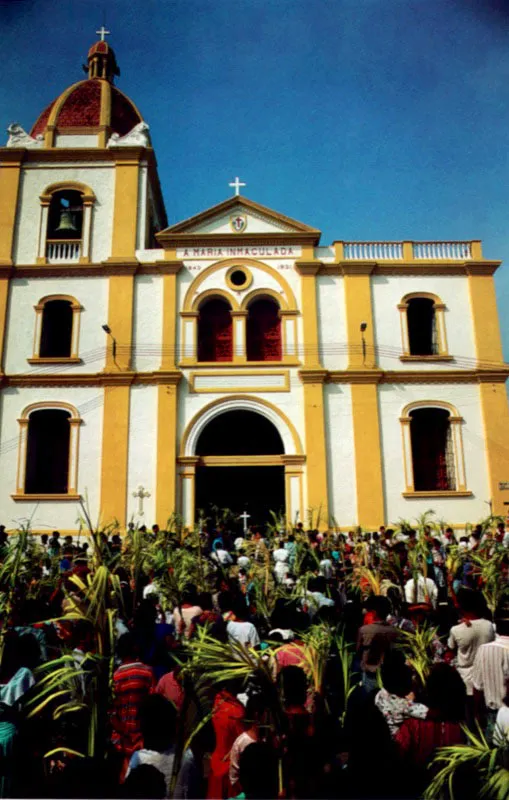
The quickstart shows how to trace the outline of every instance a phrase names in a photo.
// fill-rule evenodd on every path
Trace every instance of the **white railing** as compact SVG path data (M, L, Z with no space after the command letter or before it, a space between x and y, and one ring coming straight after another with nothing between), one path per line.
M463 242L413 242L413 257L417 260L467 260L472 258L472 251L471 242L461 241Z
M401 260L403 257L403 246L402 242L344 242L344 258L347 260Z
M49 263L61 263L78 262L81 254L81 241L68 241L61 240L57 241L48 241L46 247L46 257Z

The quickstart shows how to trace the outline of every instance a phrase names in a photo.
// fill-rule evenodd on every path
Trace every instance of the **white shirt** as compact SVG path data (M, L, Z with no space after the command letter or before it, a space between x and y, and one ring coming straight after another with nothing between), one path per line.
M473 668L475 657L480 646L494 640L495 634L493 623L485 619L475 619L470 621L470 626L463 622L451 628L447 644L451 650L457 649L457 669L465 684L468 696L473 694Z
M237 562L238 566L242 568L244 568L248 567L250 563L250 559L247 556L243 555L238 557Z
M487 707L493 710L501 708L503 699L506 694L506 682L509 678L509 636L496 635L495 641L480 646L475 657L472 676L474 688L484 692L484 696Z
M229 621L226 626L229 639L231 643L240 643L252 647L260 646L260 639L257 630L253 624L246 621Z
M509 739L509 708L502 704L502 707L498 710L496 720L496 727L494 735L495 740L502 743L504 737Z
M223 549L217 548L215 552L211 554L211 558L215 560L220 564L224 566L229 565L233 563L233 561L230 555L227 551Z
M173 747L165 752L161 752L145 749L141 749L135 752L131 757L126 775L126 778L132 770L141 765L146 764L153 766L161 772L165 778L166 788L166 798L171 798L170 789L174 763L175 753Z
M234 546L236 550L240 550L244 545L245 544L245 540L244 538L240 536L236 538L234 542Z
M405 585L405 598L407 603L411 604L418 603L418 604L430 602L435 609L438 597L438 590L433 580L429 578L425 579L423 575L419 575L417 579L417 591L415 591L414 578L411 578Z
M289 552L283 548L279 548L273 552L273 557L274 561L279 562L287 562L289 557Z

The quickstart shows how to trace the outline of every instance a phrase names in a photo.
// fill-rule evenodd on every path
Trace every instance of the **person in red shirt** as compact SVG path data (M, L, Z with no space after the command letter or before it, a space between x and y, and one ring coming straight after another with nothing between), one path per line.
M426 770L436 749L440 747L463 744L466 740L462 728L465 719L466 691L463 681L457 671L447 664L437 664L433 666L427 682L425 700L429 710L425 719L409 718L404 721L396 734L395 739L407 764L408 772L416 782L416 789L420 794L430 779L430 773Z
M229 780L229 759L231 749L235 741L245 729L243 722L245 713L244 707L232 692L234 689L233 685L226 684L215 696L212 716L212 720L216 741L216 745L211 757L207 796L207 800L225 800L232 796L233 788Z
M152 668L138 660L137 648L135 640L131 633L125 633L120 637L117 647L117 652L122 662L120 666L113 675L114 700L110 718L112 729L112 744L122 760L120 771L120 780L123 781L131 757L135 751L142 748L143 744L140 721L140 711L144 699L155 690L155 677Z

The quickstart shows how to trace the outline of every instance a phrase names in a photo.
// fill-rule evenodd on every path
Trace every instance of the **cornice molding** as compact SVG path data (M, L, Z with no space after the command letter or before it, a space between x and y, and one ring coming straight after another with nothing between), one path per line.
M311 368L307 369L306 368L298 370L298 374L300 379L303 384L315 384L317 383L322 384L326 381L328 376L328 372L326 369L318 368Z
M498 261L424 261L406 262L397 260L378 262L344 261L337 263L322 263L319 274L339 275L343 276L353 274L394 275L487 275L493 275L502 262Z

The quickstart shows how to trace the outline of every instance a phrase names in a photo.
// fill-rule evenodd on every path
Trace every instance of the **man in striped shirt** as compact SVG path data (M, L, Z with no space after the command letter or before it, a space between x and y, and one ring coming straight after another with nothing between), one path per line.
M509 608L498 609L495 615L496 635L494 641L481 645L478 650L474 661L472 679L476 698L479 702L481 691L484 698L487 719L486 732L489 738L492 734L495 726L497 712L502 706L502 702L507 693L509 682Z

